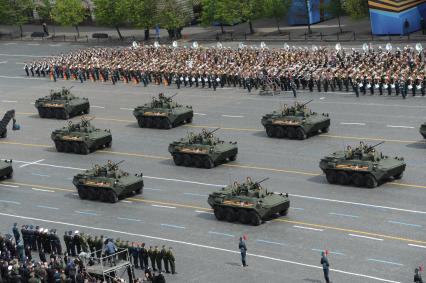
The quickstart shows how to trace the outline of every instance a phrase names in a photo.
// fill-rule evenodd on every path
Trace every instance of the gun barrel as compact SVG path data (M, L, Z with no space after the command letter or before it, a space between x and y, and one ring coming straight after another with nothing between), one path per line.
M374 148L384 143L386 141L381 141L383 142L380 142L372 146L368 147L367 151L369 151Z
M166 99L170 100L177 95L179 94L177 93L174 94Z
M221 128L217 128L213 130L207 133L209 134L209 135L215 132Z
M269 177L267 177L259 181L254 182L257 184L259 184L269 179Z
M313 101L315 99L313 99L309 100L309 101L304 103L304 104L301 105L302 107Z

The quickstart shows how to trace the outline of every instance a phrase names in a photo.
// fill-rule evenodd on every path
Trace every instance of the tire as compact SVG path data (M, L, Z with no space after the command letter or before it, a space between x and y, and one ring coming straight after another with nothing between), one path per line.
M177 153L173 155L173 158L175 165L180 166L183 164L183 158L181 154Z
M204 167L203 166L203 161L201 157L199 156L194 156L193 158L193 162L195 166L195 167L200 168Z
M7 174L6 174L5 178L8 179L12 179L13 177L13 171L11 172Z
M109 140L106 144L105 142L105 147L107 148L111 148L112 144L112 139L110 142Z
M83 109L83 113L87 115L88 114L90 113L90 106L88 107L84 110Z
M72 145L72 149L75 154L80 154L80 149L81 151L80 147L80 144L78 143L73 143Z
M392 177L396 180L400 180L403 176L403 172L400 173Z
M328 133L329 131L329 127L325 127L321 129L321 132L324 133Z
M0 136L0 138L6 138L7 136L7 130L5 130Z
M369 174L366 174L364 178L365 182L365 186L368 188L373 188L377 187L378 183L376 179L373 175Z
M79 188L78 190L78 194L80 198L81 199L86 200L84 199L88 199L89 195L88 194L88 190L84 188Z
M238 221L243 224L248 224L250 221L249 215L247 211L243 209L240 209L237 213L238 217Z
M307 138L307 135L304 129L300 127L299 126L296 130L296 136L298 140L303 140Z
M286 216L288 213L288 208L285 209L279 212L279 215L282 216Z
M204 158L203 163L203 167L207 169L210 169L214 167L214 164L210 157L209 158L208 156Z
M82 144L80 148L80 153L84 155L86 155L90 153L90 151L87 145L86 144Z
M118 197L116 193L114 191L110 190L107 192L108 198L108 202L111 203L116 203L118 201Z
M72 149L72 144L68 142L63 142L64 148L64 152L72 152L73 148Z
M276 137L279 138L284 138L285 136L285 131L283 127L279 126L277 127L276 128Z
M232 208L228 208L226 209L225 210L225 217L226 221L231 222L232 222L236 221L237 217L237 215L233 209Z
M275 137L276 134L275 127L270 125L267 125L266 128L266 133L268 137Z
M363 187L364 185L364 181L365 183L364 177L363 175L359 173L355 173L355 175L354 173L351 179L352 183L357 187Z
M143 117L139 118L138 119L138 125L141 129L142 128L145 126L145 122Z
M45 114L45 110L43 108L39 108L38 111L40 119L41 118L45 118L46 117Z
M287 137L291 139L294 139L296 136L296 132L295 128L291 127L288 127L287 130Z
M141 187L139 188L134 191L136 195L137 194L142 194L143 187Z
M88 198L91 200L97 200L101 197L100 196L99 192L95 189L93 189L93 188L89 190L88 193Z
M229 161L231 161L231 162L236 160L237 159L237 155L233 155L229 157Z
M250 224L254 226L259 226L261 223L262 222L260 217L256 212L252 211L249 214Z
M225 211L224 209L220 207L216 207L215 209L214 207L214 214L217 220L221 221L225 219Z
M56 141L55 144L55 146L58 152L64 152L65 149L64 146L63 142L59 141Z
M186 154L184 155L183 156L183 165L187 167L188 167L192 166L193 162L192 157L190 155Z
M149 118L145 118L145 126L148 128L152 128L153 126L153 122L152 118L147 117Z
M188 125L188 123L192 123L193 119L192 117L185 120L185 121Z
M153 119L153 124L155 128L160 129L162 128L162 119Z
M345 185L349 184L350 180L350 179L347 173L343 171L337 173L337 183L341 185Z
M172 124L170 123L169 119L165 118L161 120L161 128L166 129L170 129L172 128Z
M328 171L324 174L326 174L326 178L329 183L332 184L336 184L337 182L337 175L335 171Z
M57 119L65 119L64 114L65 114L64 111L58 109L54 111L55 117Z
M48 118L52 118L52 113L51 109L46 108L45 111L45 117Z
M99 194L99 199L103 202L108 202L108 192L110 191L107 191L103 190L105 191L100 191Z

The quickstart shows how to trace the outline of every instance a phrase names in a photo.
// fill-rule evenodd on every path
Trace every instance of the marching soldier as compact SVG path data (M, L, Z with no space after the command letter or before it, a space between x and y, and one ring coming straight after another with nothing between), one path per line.
M156 267L155 269L156 263L156 255L154 250L152 246L150 246L148 252L147 252L151 262L151 266L153 270L153 271L157 271Z
M177 274L176 270L175 269L175 258L173 252L173 250L170 246L167 252L167 256L168 262L170 266L172 274Z

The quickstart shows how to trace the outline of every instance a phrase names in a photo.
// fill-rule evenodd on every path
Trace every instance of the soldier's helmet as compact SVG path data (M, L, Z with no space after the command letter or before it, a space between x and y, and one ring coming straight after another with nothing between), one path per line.
M246 180L247 184L252 184L253 183L251 177L247 177Z

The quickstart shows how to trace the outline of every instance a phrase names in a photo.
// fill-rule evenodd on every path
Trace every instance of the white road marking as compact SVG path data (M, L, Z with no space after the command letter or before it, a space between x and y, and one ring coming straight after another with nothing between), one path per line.
M200 113L194 113L194 115L204 116L208 114Z
M42 159L37 161L27 163L20 166L20 168L26 167L27 166L36 164L45 160L46 159Z
M49 44L49 46L54 47L58 47L63 45L60 44Z
M161 226L166 227L181 229L186 229L184 228L186 227L182 226L167 224L160 224Z
M96 108L104 109L105 107L102 106L92 105L89 107Z
M161 191L161 189L155 188L145 188L144 186L143 190L157 191Z
M423 226L418 224L414 224L403 222L389 220L388 222L390 223L403 225L406 226L417 227L421 228Z
M142 220L130 218L121 217L117 217L117 219L121 220L125 220L139 222L144 222Z
M5 200L0 200L0 203L8 203L20 205L21 203L20 202Z
M393 125L387 125L387 127L392 128L402 128L413 129L416 127L408 126Z
M214 213L212 212L197 210L194 211L198 213L207 214L214 215Z
M219 251L229 253L236 254L240 254L240 251L231 250L218 247L211 246L189 242L154 236L142 234L139 234L128 232L110 229L92 226L89 226L71 223L50 220L24 216L9 214L4 213L0 212L1 217L2 216L28 220L29 220L74 227L113 233L130 236L134 236L151 239L190 246L200 248ZM322 266L307 264L299 262L278 258L271 257L263 255L248 253L248 255L254 257L278 262L307 267L319 270L321 270ZM364 274L350 272L342 270L336 269L330 269L330 271L347 275L364 278L371 279L382 282L393 283L403 283L401 282L377 277Z
M8 61L0 61L0 64L4 64L8 63Z
M307 227L295 225L292 226L295 228L297 228L309 230L317 231L321 232L325 230L322 229L319 229L315 228Z
M16 45L18 43L14 43L10 42L12 43L4 43L4 45Z
M331 251L327 251L331 254L342 255L346 255L343 253ZM321 252L325 251L324 250L312 248L313 251Z
M35 102L30 102L31 105L35 105Z
M159 205L151 205L154 207L166 208L175 209L176 207L169 206Z
M266 240L258 239L255 241L257 242L271 244L283 246L286 246L287 244L276 242Z
M23 79L36 80L40 80L40 78L32 77L16 76L12 76L0 75L0 78L11 79Z
M41 205L37 205L37 207L42 208L44 208L54 210L59 210L59 208L47 206Z
M240 115L221 115L222 117L235 118L244 118L244 116Z
M2 100L3 103L17 103L17 101L7 100Z
M206 197L209 196L205 194L191 193L182 193L185 195L194 196L202 197Z
M38 57L43 58L48 57L52 57L54 56L46 55L35 55L19 54L0 54L0 56L11 57Z
M235 237L234 235L225 233L218 232L212 231L207 232L210 234L219 235L230 237Z
M55 191L51 190L42 189L34 188L30 188L35 191L51 192L53 193Z
M26 63L21 62L17 62L14 64L21 65L25 65Z
M31 46L38 46L41 44L37 43L29 43L26 45Z
M336 213L331 212L331 213L328 214L331 215L341 216L345 217L357 218L360 216L348 214Z
M324 100L326 98L324 97L320 97L320 100Z
M97 214L93 212L85 211L73 211L80 214L95 216L97 216Z
M126 203L134 203L132 201L124 200L120 201Z
M144 178L151 179L163 180L168 181L180 182L185 183L189 183L194 184L207 186L220 187L225 187L225 185L212 184L199 182L194 181L184 180L168 178L157 177L149 176L144 176Z
M20 186L12 185L4 184L0 184L0 186L7 187L17 188Z
M355 234L349 234L349 236L368 239L379 241L384 241L383 239L371 237L361 235Z
M372 258L368 258L370 259L367 259L367 261L377 262L382 263L394 265L401 266L402 266L404 265L399 263L393 262L382 260Z
M125 110L132 111L135 109L131 108L120 108L120 110Z
M421 248L426 249L426 246L419 245L413 244L408 244L408 246L417 247Z
M363 126L367 125L365 123L351 122L340 122L341 125L358 125Z

